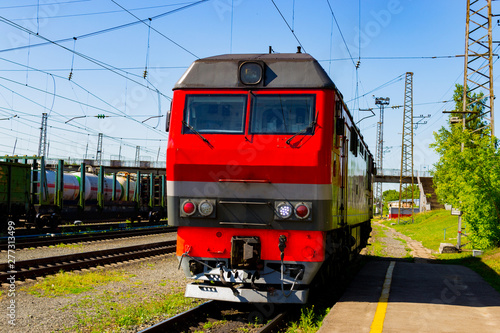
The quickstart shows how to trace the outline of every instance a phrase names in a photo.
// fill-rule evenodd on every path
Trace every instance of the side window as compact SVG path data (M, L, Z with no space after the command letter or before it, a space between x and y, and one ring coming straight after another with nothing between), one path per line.
M350 150L356 157L358 154L358 148L359 140L356 131L352 130L351 129L350 144Z

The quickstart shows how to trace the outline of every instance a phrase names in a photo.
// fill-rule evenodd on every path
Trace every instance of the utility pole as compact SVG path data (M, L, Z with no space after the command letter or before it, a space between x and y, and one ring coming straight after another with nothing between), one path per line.
M45 156L46 152L47 142L47 117L48 117L47 113L42 113L42 118L40 130L39 146L38 151L38 156Z
M481 101L479 99L468 101L468 96L471 97L470 93L477 91L477 93L483 92L488 101L480 104L484 107L483 113L478 113L475 117L480 118L484 117L489 123L491 131L491 138L493 143L494 137L494 104L493 75L492 18L491 0L467 0L466 26L465 37L464 78L462 106L462 122L463 132L466 128L467 115L473 112L467 108L471 105ZM457 249L460 250L461 246L462 226L460 213L458 220ZM461 144L461 151L464 151L464 141Z
M466 24L464 70L463 102L462 119L463 128L465 131L466 125L467 112L467 107L472 104L477 103L479 99L467 101L467 95L477 90L478 92L483 91L488 100L487 102L482 104L484 108L483 112L475 117L484 117L490 124L492 141L494 136L494 104L493 75L492 18L491 0L467 0L467 7Z
M140 166L140 146L136 146L135 163L137 168L138 167Z
M98 139L96 156L96 160L98 164L98 166L101 166L102 164L102 158L103 140L103 133L99 133L98 135Z
M377 167L378 172L380 172L380 175L383 175L383 149L384 151L383 142L383 130L384 110L384 106L389 105L390 101L390 98L386 97L387 98L379 97L375 99L375 104L379 106L380 110L380 120L377 124L377 135L376 160L375 162ZM376 185L375 195L379 198L379 202L380 216L382 219L383 213L382 190L382 182L377 182Z
M403 196L403 183L411 184L410 190L411 194L411 201L410 205L411 211L411 219L413 224L414 219L413 212L414 199L413 188L414 184L413 169L413 90L413 72L407 72L405 78L404 110L402 139L401 162L400 183L398 217L398 225L401 217L401 210L403 202L402 200ZM406 200L409 198L408 191L408 184L405 191Z

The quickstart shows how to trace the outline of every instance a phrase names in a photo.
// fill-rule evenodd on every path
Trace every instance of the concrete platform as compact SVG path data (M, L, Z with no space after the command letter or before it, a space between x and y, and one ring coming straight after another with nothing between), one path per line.
M464 332L482 333L487 332L500 332L500 294L489 285L477 274L466 267L454 265L418 264L395 261L389 286L388 302L383 302L382 292L387 273L390 261L372 261L364 266L343 295L323 321L320 333L364 333L382 332L386 333L415 332L451 332L455 333ZM381 325L377 328L376 321Z

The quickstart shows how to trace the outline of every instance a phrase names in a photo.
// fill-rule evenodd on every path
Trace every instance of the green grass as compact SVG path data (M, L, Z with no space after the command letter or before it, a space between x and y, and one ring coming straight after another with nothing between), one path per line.
M82 248L86 245L81 243L75 244L67 244L61 243L54 246L57 248Z
M154 323L175 315L199 304L202 301L184 297L182 291L167 295L159 295L155 298L150 298L137 302L138 295L133 294L127 295L130 300L128 305L114 302L112 297L117 296L106 293L98 295L93 295L73 305L77 310L72 310L78 319L78 323L66 330L73 332L118 332L129 329L132 329L138 325Z
M121 281L129 277L125 273L106 271L96 271L79 274L72 272L62 272L46 277L43 281L22 289L35 296L40 297L54 297L72 294L79 294L94 289L95 286L105 284L114 281Z
M412 251L410 247L408 247L407 242L407 241L401 238L397 237L394 238L394 239L399 241L403 244L405 248L406 254L404 258L407 259L413 259L412 254L411 256L411 251Z
M367 255L371 256L380 257L385 257L385 249L386 247L384 243L380 241L375 241L374 243L370 243L370 244L367 248ZM385 231L382 226L381 226L374 224L372 226L373 230L372 233L375 237L379 239L385 237L386 237Z
M397 220L389 220L382 222L384 225L389 226L415 240L421 241L423 246L432 250L437 251L439 248L440 243L457 241L456 240L458 221L457 217L451 215L449 211L441 210L427 212L414 215L414 223L397 224ZM444 229L446 229L446 240L444 240ZM391 223L396 223L395 225L391 225Z
M437 252L440 244L444 242L456 244L456 240L458 221L457 216L451 216L450 212L445 210L439 210L415 215L414 223L390 225L396 221L394 220L385 221L384 224L391 227L415 240L422 242L423 246ZM472 269L480 275L494 288L500 292L500 248L492 249L484 252L483 256L477 257L473 257L472 252L465 247L464 251L460 253L450 254L434 254L438 259L439 263L463 265ZM446 234L447 238L445 241L443 229L447 228ZM462 244L467 242L466 237L462 237Z
M317 332L321 326L323 320L330 310L330 308L319 308L315 309L314 305L310 306L306 306L301 309L301 315L299 321L295 322L291 322L286 332L289 333L312 333Z

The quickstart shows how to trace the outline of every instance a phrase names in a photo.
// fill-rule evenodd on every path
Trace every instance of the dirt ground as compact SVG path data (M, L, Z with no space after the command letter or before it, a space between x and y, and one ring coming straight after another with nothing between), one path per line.
M368 246L362 251L362 254L373 256L393 258L407 258L417 263L424 263L436 258L431 254L431 250L426 248L419 242L414 240L379 222L372 222L373 231L372 231Z

